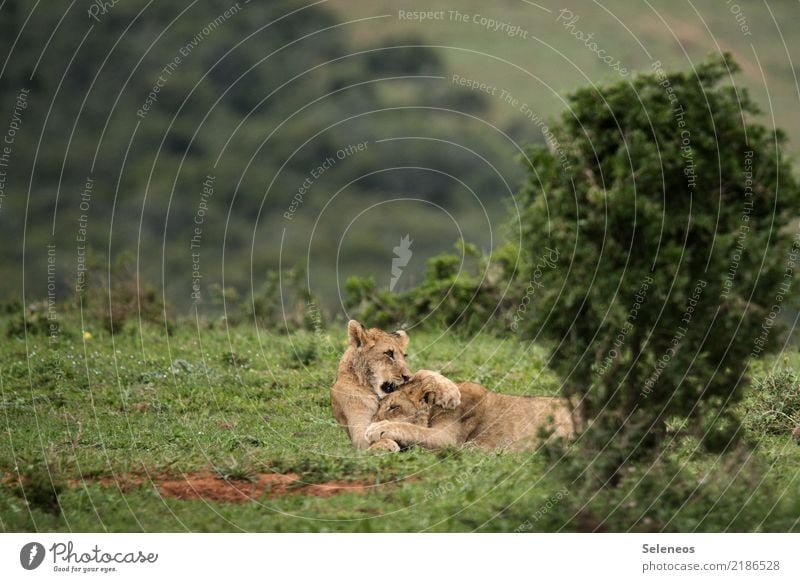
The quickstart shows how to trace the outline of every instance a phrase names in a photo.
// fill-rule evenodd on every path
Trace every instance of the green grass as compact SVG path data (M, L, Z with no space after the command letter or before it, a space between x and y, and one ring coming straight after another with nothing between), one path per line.
M797 488L800 471L800 448L783 436L765 436L758 450L768 479L752 484L749 471L727 491L718 483L704 490L707 503L678 509L679 502L647 508L626 505L624 488L585 501L544 455L528 453L488 453L466 449L429 452L413 449L400 454L378 456L353 450L345 434L332 417L329 396L345 334L257 334L253 328L204 324L199 331L184 323L169 337L156 326L129 327L115 336L91 327L92 338L82 340L76 325L53 346L41 335L0 340L0 472L6 477L0 488L0 529L8 531L510 531L519 528L550 531L647 529L673 518L667 530L791 529L792 515L759 523L735 521L733 513L749 503L753 488ZM481 337L472 340L429 333L412 333L411 368L441 368L453 378L478 380L493 389L514 394L554 394L560 382L547 368L542 348L529 349L514 338ZM245 503L222 503L200 500L161 499L149 478L178 477L192 471L213 472L221 478L248 480L262 472L298 473L302 482L355 481L381 486L324 498L300 493L258 498ZM709 472L729 478L730 470L713 472L723 461L693 452L690 442L683 440L669 454L685 459L684 472L691 477ZM115 486L130 475L140 476L141 485ZM754 496L752 512L767 514L761 497ZM24 488L15 485L18 475L23 477ZM718 507L703 517L718 497Z

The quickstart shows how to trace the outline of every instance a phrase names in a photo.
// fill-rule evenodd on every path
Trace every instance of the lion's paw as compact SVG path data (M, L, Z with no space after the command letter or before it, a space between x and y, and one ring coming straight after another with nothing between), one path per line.
M455 409L461 404L461 394L457 385L452 381L439 373L428 370L420 370L415 375L414 380L422 380L428 383L434 390L435 404L447 409Z
M389 452L398 452L402 449L399 444L393 440L386 438L381 438L368 447L368 450L372 451Z
M369 443L374 443L384 438L384 433L390 423L390 421L383 420L378 422L373 423L368 426L365 432L365 437Z

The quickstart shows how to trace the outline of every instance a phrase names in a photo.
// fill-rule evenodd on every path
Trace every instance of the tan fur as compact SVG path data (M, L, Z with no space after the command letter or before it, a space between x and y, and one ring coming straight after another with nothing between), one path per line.
M365 432L378 408L379 400L387 395L387 389L398 388L409 380L421 381L432 378L435 388L431 398L444 408L454 408L460 403L460 392L454 383L435 372L424 370L418 371L413 377L405 360L409 337L404 331L388 333L376 328L367 329L354 319L348 323L349 345L340 362L335 383L330 391L335 419L344 426L354 446L360 449L370 448L393 451L399 450L398 444L389 439L376 439L370 443L365 436Z
M434 377L408 383L399 391L389 395L381 401L373 423L366 431L367 441L374 442L388 438L403 446L415 444L428 449L436 449L470 443L487 450L502 448L521 450L533 448L540 444L542 431L551 432L552 437L573 437L580 428L577 414L566 399L551 397L520 397L491 392L481 385L467 382L458 385L461 393L461 404L455 410L446 410L436 405L431 393L436 389Z

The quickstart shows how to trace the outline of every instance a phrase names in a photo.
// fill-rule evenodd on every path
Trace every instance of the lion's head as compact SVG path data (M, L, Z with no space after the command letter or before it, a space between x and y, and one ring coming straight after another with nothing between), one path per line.
M390 394L381 400L378 410L373 419L374 422L385 420L409 423L424 426L428 425L430 413L435 400L435 387L427 380L418 381L413 380L399 390Z
M408 381L412 376L406 361L406 354L409 338L405 331L400 330L392 333L388 333L376 328L367 329L359 322L352 320L348 323L349 349L352 368L361 384L371 387L380 399L397 390L399 386Z

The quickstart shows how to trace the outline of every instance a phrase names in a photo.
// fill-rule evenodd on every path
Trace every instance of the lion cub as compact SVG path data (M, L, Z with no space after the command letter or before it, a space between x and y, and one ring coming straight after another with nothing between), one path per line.
M435 404L436 378L424 378L410 381L399 390L382 399L372 423L364 433L369 443L389 438L402 446L416 444L428 449L433 449L470 443L487 450L502 448L517 450L535 448L541 441L541 430L547 431L558 437L573 437L580 428L577 416L566 399L553 397L522 397L491 392L481 385L469 382L458 384L461 395L461 404L452 411Z

